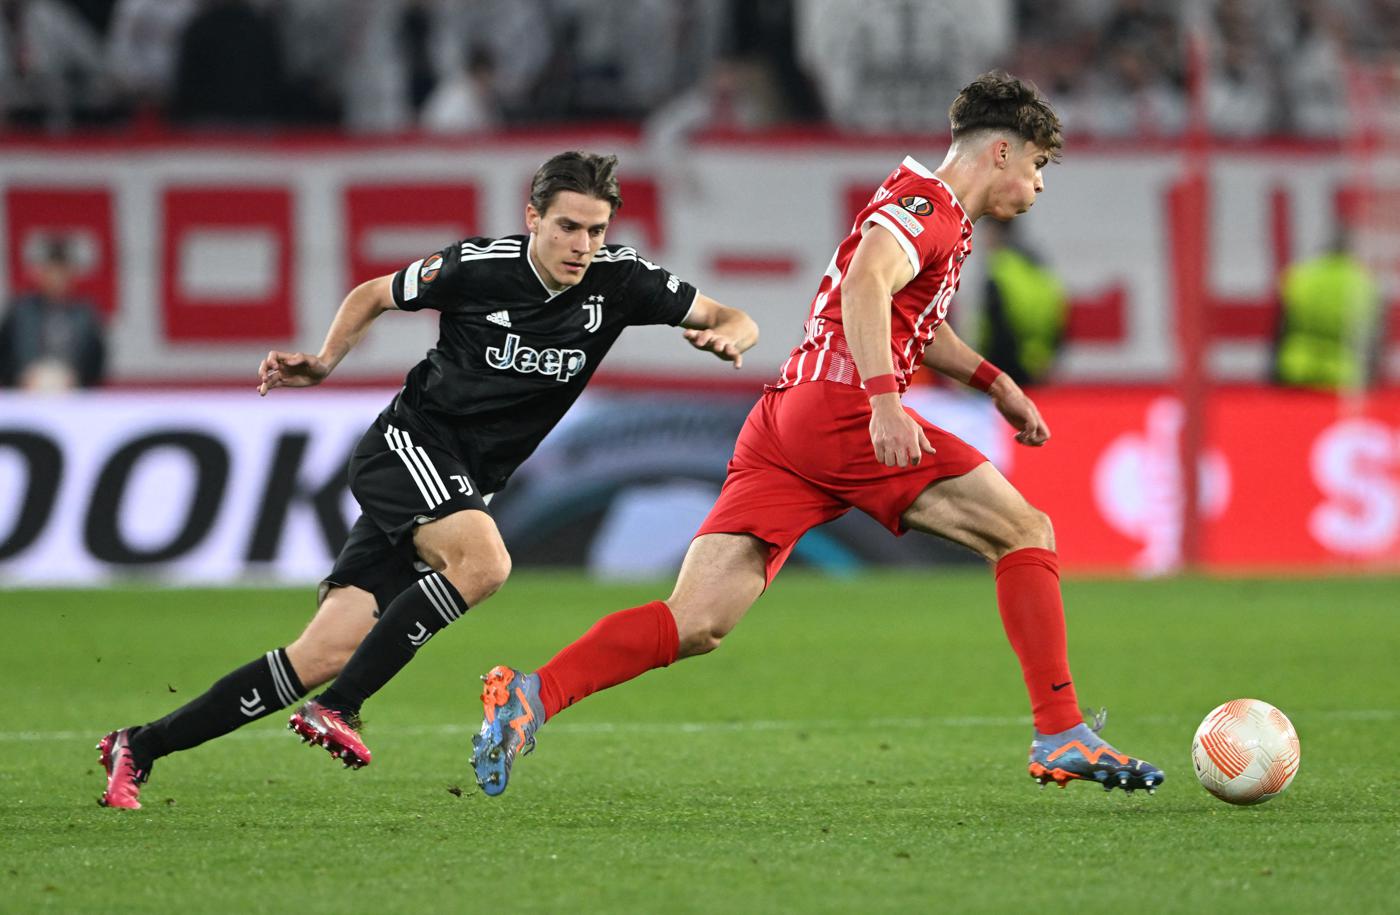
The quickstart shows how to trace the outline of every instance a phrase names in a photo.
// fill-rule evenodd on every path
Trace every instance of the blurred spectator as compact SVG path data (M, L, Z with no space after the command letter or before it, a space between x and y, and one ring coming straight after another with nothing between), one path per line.
M1285 69L1287 128L1293 132L1308 136L1341 136L1346 129L1346 21L1324 0L1303 0L1296 11L1286 55L1289 62Z
M1067 296L1062 282L1022 244L1014 224L987 219L978 228L978 242L986 258L986 290L982 313L980 352L1022 386L1043 383L1049 375L1064 338L1068 312Z
M166 109L174 86L177 48L178 43L197 7L197 0L117 0L107 44L108 67L122 100L127 106L143 111L162 111Z
M1339 228L1324 254L1288 267L1280 280L1281 311L1274 366L1274 379L1282 385L1329 389L1360 388L1368 384L1380 339L1381 298L1378 285L1368 266L1353 252L1350 232Z
M1186 129L1187 107L1184 88L1183 37L1175 10L1157 0L1118 0L1105 12L1094 48L1094 64L1080 82L1084 90L1077 116L1070 119L1073 127L1101 136L1157 137L1179 135Z
M677 0L567 0L556 8L567 8L571 26L566 35L570 62L568 114L571 118L594 119L638 119L671 96L681 86L701 77L701 73L680 74L678 66L680 45L687 40L707 40L703 29L690 36L681 35L681 23L698 5Z
M1184 131L1188 114L1185 94L1178 85L1172 83L1164 72L1156 69L1152 59L1127 46L1114 46L1109 49L1105 60L1086 82L1081 96L1070 101L1066 119L1068 127L1094 136L1146 138L1178 136Z
M41 126L51 131L68 130L80 116L86 119L105 105L107 94L103 79L106 64L100 37L87 20L61 0L0 0L0 94L9 122L27 126Z
M796 41L796 0L751 0L735 4L729 17L726 41L731 59L748 61L766 71L766 77L771 87L772 120L776 122L807 122L821 120L824 116L822 104L814 82L799 62Z
M108 35L114 11L114 5L113 0L64 0L65 4L81 16L100 38Z
M678 152L692 134L704 131L745 132L774 127L787 121L787 112L769 69L759 58L726 56L714 62L705 78L692 89L678 96L654 112L644 123L644 136L655 146Z
M419 125L438 131L486 129L506 119L527 116L535 87L555 46L554 32L562 27L559 16L547 16L541 0L342 0L353 6L339 59L345 126L356 132L395 132ZM304 6L332 0L296 0Z
M465 71L450 76L436 85L422 107L420 122L426 130L440 133L469 132L490 130L502 126L502 117L496 84L496 68L493 54L483 47L472 51Z
M441 25L437 29L438 72L448 74L467 70L472 51L479 49L488 52L495 67L494 81L496 94L505 116L513 120L528 119L536 101L536 90L559 46L559 35L564 28L568 13L560 8L566 0L460 0L439 0ZM619 55L635 51L622 49L623 42L633 36L618 34L614 40L614 49ZM604 3L589 3L588 8L599 7L601 16Z
M104 329L95 305L73 295L74 268L68 246L64 241L54 240L47 245L32 269L33 292L22 294L11 303L0 322L0 386L36 391L47 391L96 386L102 380L105 358Z
M1144 71L1157 78L1181 85L1183 69L1182 42L1179 5L1163 0L1117 0L1106 14L1100 40L1100 60L1125 49L1142 59Z
M408 85L408 69L404 56L404 45L398 39L398 25L403 13L402 0L348 0L349 8L344 11L347 28L344 51L339 60L326 62L340 68L344 110L344 126L355 132L389 132L407 129L414 121ZM304 5L318 0L300 0Z
M286 119L294 124L337 125L344 122L345 69L351 64L349 50L352 31L363 17L358 5L366 0L280 0L266 11L273 16L278 30L284 70Z
M1206 117L1212 133L1225 136L1259 136L1275 130L1282 120L1279 68L1285 65L1271 54L1267 36L1278 33L1267 29L1265 20L1276 16L1276 10L1259 11L1246 0L1218 0L1214 18L1215 31L1205 97Z
M283 118L284 70L280 39L272 19L249 0L204 0L199 11L191 18L180 40L171 115L177 121L188 124L213 125L269 125Z
M1368 117L1355 112L1354 73L1400 71L1400 1L1374 0L997 0L960 4L912 0L0 0L0 104L10 125L55 131L162 114L182 124L338 124L357 132L490 129L495 124L598 119L639 123L695 105L713 68L730 70L712 83L733 81L735 67L749 71L740 81L762 83L778 122L821 120L852 131L943 132L942 103L979 72L1002 66L1038 83L1053 100L1070 132L1111 137L1174 136L1183 132L1187 117L1186 48L1198 33L1207 51L1204 110L1211 132L1247 138L1278 132L1334 138Z
M829 118L840 128L854 130L944 132L947 124L946 99L954 98L965 84L1010 55L1014 38L1011 0L986 0L973 4L928 3L921 0L799 0L797 22L800 61L816 82Z

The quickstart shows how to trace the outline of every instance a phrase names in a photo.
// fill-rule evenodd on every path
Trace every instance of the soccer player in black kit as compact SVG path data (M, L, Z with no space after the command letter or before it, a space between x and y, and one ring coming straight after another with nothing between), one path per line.
M759 332L746 313L720 304L625 246L604 246L605 229L621 204L613 157L566 151L537 170L525 212L528 235L468 239L353 289L339 308L319 354L270 352L260 366L258 391L320 384L384 311L432 308L441 312L439 342L409 373L403 388L360 440L349 464L350 489L363 509L331 572L320 585L317 612L300 637L227 674L196 699L156 721L111 732L97 745L108 777L102 805L139 809L139 792L157 758L204 743L294 703L310 689L335 679L329 689L297 709L288 726L354 768L369 764L372 755L357 733L359 706L398 672L432 636L499 589L510 573L510 558L486 504L568 410L625 326L651 324L682 325L688 343L739 366Z

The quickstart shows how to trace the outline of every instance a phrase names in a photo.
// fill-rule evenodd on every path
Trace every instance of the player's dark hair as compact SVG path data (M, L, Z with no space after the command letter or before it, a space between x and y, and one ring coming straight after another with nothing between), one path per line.
M623 204L616 175L617 157L613 155L600 155L576 151L568 151L552 157L539 168L532 179L530 202L539 213L545 213L559 191L572 191L609 202L614 214Z
M950 107L949 116L954 140L984 130L1009 131L1047 151L1052 159L1058 160L1063 141L1060 119L1034 85L998 70L984 74L963 88Z

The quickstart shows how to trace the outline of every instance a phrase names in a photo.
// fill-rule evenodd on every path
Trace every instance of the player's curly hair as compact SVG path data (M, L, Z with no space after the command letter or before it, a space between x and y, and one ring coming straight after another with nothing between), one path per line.
M1064 144L1060 120L1034 84L1014 77L1003 71L997 70L983 74L963 88L950 107L949 116L954 140L982 130L1004 130L1012 132L1046 150L1056 161Z
M539 213L545 213L559 191L572 191L609 202L613 213L622 207L622 202L616 172L618 161L616 155L600 155L577 151L567 151L552 157L539 168L533 177L529 201Z

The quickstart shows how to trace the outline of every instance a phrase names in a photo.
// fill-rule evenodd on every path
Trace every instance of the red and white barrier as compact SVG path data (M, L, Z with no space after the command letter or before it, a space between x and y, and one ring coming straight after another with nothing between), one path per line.
M558 150L583 146L621 154L625 204L608 239L632 244L717 299L750 310L764 330L763 339L746 361L756 374L771 375L797 340L816 285L854 213L894 166L910 153L934 168L942 158L941 138L886 141L814 137L699 142L682 160L660 156L635 137L563 134L450 141L279 140L0 143L0 225L7 257L0 258L0 296L24 285L24 261L48 234L74 236L83 270L79 287L111 316L111 374L116 383L175 380L245 381L267 348L317 347L338 303L354 283L398 268L462 236L523 233L523 209L533 169ZM1160 382L1171 378L1176 364L1167 194L1183 172L1183 155L1173 146L1071 148L1062 164L1046 170L1047 190L1032 213L1017 221L1026 239L1062 275L1073 299L1071 344L1060 367L1059 380ZM1320 250L1354 178L1335 147L1302 146L1217 150L1211 165L1208 291L1215 342L1209 363L1217 379L1264 380L1275 313L1274 280L1282 263ZM389 315L341 369L342 377L394 380L436 339L431 318ZM719 377L724 368L699 356L677 358L666 329L644 329L625 334L605 370L675 377ZM980 295L978 252L974 249L950 321L967 335L973 332ZM1391 345L1391 376L1400 376L1400 347Z

